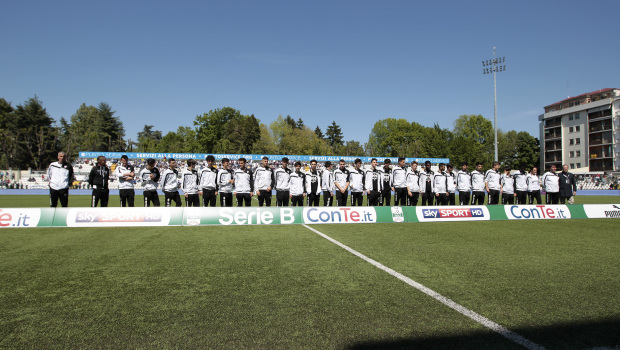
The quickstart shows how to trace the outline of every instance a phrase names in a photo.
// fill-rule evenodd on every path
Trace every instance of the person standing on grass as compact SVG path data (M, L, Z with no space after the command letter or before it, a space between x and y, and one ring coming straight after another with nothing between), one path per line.
M128 163L128 155L121 155L120 161L115 170L114 174L117 178L119 182L119 195L120 199L121 207L134 207L134 199L135 195L134 184L134 180L135 176L134 167Z
M530 174L527 175L527 189L529 204L533 204L534 199L536 199L536 204L541 204L542 202L540 192L541 192L540 181L537 172L538 167L532 167Z
M354 169L350 173L350 177L351 199L351 206L363 206L364 182L364 172L361 168L362 162L360 158L356 158L354 162Z
M241 207L245 204L246 208L247 207L251 206L251 200L254 190L254 186L253 175L250 169L246 168L247 162L245 158L241 158L238 160L239 168L234 171L234 180L235 194L237 201L237 207Z
M306 176L301 170L301 163L302 162L298 161L294 163L295 171L290 174L290 192L291 204L293 207L297 206L304 207L304 199L306 196Z
M475 170L471 172L471 180L472 196L472 200L471 205L484 205L485 193L485 176L483 172L482 173L483 166L481 162L476 162Z
M391 194L393 186L392 170L390 169L391 161L388 157L384 161L384 165L382 169L381 175L382 181L382 189L379 202L379 206L391 206Z
M285 206L289 206L290 194L290 180L291 170L288 168L289 160L287 157L282 157L281 164L280 168L276 169L274 173L275 180L276 198L276 206L280 207Z
M92 187L91 207L96 207L100 203L100 207L107 207L109 198L109 182L110 170L106 164L106 157L100 155L97 159L97 164L90 171L88 182Z
M325 168L321 177L321 181L323 193L323 198L324 206L328 207L333 205L333 192L335 187L334 182L334 175L332 169L332 162L328 161L324 163Z
M321 175L317 169L317 161L313 159L310 162L310 170L306 174L306 189L308 202L308 206L319 206L320 201L321 185Z
M514 204L514 200L516 196L515 189L515 181L511 174L511 167L506 165L505 170L505 174L502 174L500 178L500 191L503 205L510 204L510 205Z
M557 168L556 165L551 165L549 171L544 174L542 180L542 186L546 193L546 204L559 204L559 181L560 179L556 173Z
M68 162L68 158L66 152L59 152L57 156L58 161L51 163L48 169L48 177L50 189L50 207L57 207L58 201L60 201L62 207L68 207L68 202L69 188L74 177L73 167Z
M171 207L172 201L174 201L176 207L181 207L182 205L180 197L178 190L179 186L177 164L175 158L168 158L168 169L165 170L162 175L162 183L161 187L164 193L165 199L165 207Z
M139 176L140 180L142 181L144 201L144 207L149 207L151 202L152 202L155 207L159 207L160 205L159 197L157 192L157 188L159 183L160 177L160 173L156 165L155 159L149 158L147 161L147 166L140 171Z
M445 171L446 167L444 163L440 163L438 172L434 174L433 181L433 187L435 195L435 205L440 205L444 206L448 204L447 189L448 179L447 174Z
M499 204L500 192L501 188L500 181L501 176L499 171L500 163L494 160L492 168L488 170L485 174L485 188L489 196L488 205L495 205Z
M395 193L394 198L394 206L406 206L407 200L407 192L406 175L407 171L406 166L406 159L403 157L399 157L397 165L393 167L392 172L392 189Z
M275 180L273 171L269 165L268 157L264 156L263 155L261 164L257 167L253 175L254 179L254 188L256 192L259 207L263 207L263 204L269 207L271 206L272 192L274 185Z
M516 199L517 204L527 204L527 179L528 175L525 170L525 169L522 165L519 170L512 175L514 179L515 183L515 187Z
M220 207L232 207L233 203L233 196L232 192L234 181L234 172L230 168L230 162L228 158L222 158L222 169L218 171L217 178L217 185L219 189L220 201Z
M434 179L435 173L431 169L431 162L427 160L425 163L425 168L420 174L420 191L422 194L422 206L432 206L434 199L434 193L435 189Z
M407 206L417 206L420 194L421 189L420 188L420 173L417 169L418 165L418 161L412 161L411 166L408 170L406 174L407 194Z
M218 169L214 166L215 160L214 155L208 155L206 158L207 163L207 167L202 169L199 174L199 195L202 195L204 207L216 207L216 200L218 193L218 183L217 185Z
M456 182L457 190L459 193L459 203L462 207L464 205L466 206L470 204L471 190L471 175L468 171L468 166L467 162L462 162L462 169L457 173Z
M195 169L196 161L190 158L187 162L187 168L182 173L182 178L181 182L184 195L185 199L186 207L200 207L199 180L198 174Z
M346 169L345 162L342 158L339 162L339 168L334 171L334 175L336 190L336 197L338 206L346 206L347 202L348 192L348 188L350 184L350 173L348 169Z
M448 205L455 205L455 200L456 180L456 176L453 170L454 168L453 163L448 163L447 166L446 176L447 178L447 199Z
M369 206L378 206L379 202L379 198L382 190L382 184L381 173L377 166L377 159L372 157L371 162L371 168L365 171L364 188L367 195L367 201Z
M564 163L562 172L559 175L559 187L560 203L564 205L567 200L569 204L574 204L574 196L576 195L577 189L576 182L574 174L569 172L569 166Z

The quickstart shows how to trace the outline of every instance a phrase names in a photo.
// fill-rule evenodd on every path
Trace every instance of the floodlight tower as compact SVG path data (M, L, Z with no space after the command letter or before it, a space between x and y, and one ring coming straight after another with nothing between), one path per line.
M494 85L494 139L495 157L495 161L498 161L498 148L497 125L497 106L496 83L496 73L501 72L506 70L506 64L502 65L505 61L505 57L497 58L495 56L496 46L493 49L493 59L484 61L482 61L483 67L483 74L488 74L493 73Z

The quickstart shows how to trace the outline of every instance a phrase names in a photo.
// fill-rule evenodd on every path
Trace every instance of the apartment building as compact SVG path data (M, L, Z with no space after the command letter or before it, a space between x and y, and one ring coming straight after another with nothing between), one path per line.
M544 107L545 113L538 117L540 122L541 164L547 170L553 163L560 169L563 164L568 164L572 172L577 173L620 171L620 89L607 88L566 99Z

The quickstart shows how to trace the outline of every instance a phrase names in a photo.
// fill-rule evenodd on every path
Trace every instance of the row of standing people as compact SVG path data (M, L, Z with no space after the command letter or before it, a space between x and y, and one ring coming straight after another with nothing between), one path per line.
M136 176L134 167L128 163L128 157L123 155L113 174L119 179L119 195L122 206L134 206L134 181L141 181L144 189L144 206L160 206L158 187L164 192L165 206L181 206L181 197L177 189L182 188L186 206L200 206L200 196L204 206L215 206L217 197L220 196L220 206L250 206L252 197L257 196L259 206L271 206L273 189L276 191L276 206L304 206L319 206L321 193L324 206L346 206L350 192L352 206L362 206L366 195L368 206L390 206L392 193L394 193L394 205L415 206L421 201L421 205L455 205L455 191L459 192L459 205L483 205L487 193L489 204L505 204L541 203L541 184L535 166L529 174L522 169L512 174L510 168L506 166L502 175L499 170L499 163L495 162L492 168L483 173L481 163L476 163L475 170L468 172L468 164L464 163L456 174L452 164L440 164L437 172L431 170L431 163L427 161L423 169L418 171L418 164L415 160L408 168L403 157L398 159L398 164L392 167L389 159L385 159L383 167L379 167L376 159L372 159L369 169L362 169L360 159L355 160L353 170L347 169L345 161L341 159L336 170L328 160L323 171L317 170L317 160L311 160L309 171L301 171L301 162L295 162L293 171L288 167L289 161L285 156L277 169L270 168L268 157L263 157L260 165L252 171L244 158L238 159L239 169L232 170L228 159L222 159L222 169L216 168L214 156L207 156L207 166L199 171L195 169L196 161L188 160L186 169L179 174L175 159L168 159L168 169L160 173L154 159L147 159L147 165ZM567 165L558 176L553 166L543 177L542 186L547 192L547 204L563 203L567 197L571 204L576 191L574 174L568 173ZM50 180L50 205L55 208L59 199L62 206L67 206L68 184L73 177L72 168L66 161L66 153L60 152L58 156L59 161L51 164L47 174ZM109 182L110 172L105 157L99 156L89 175L88 183L93 187L91 206L107 206L109 198Z

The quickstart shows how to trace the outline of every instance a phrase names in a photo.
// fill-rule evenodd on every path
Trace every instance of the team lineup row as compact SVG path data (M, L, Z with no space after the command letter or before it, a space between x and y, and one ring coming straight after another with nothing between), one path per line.
M369 169L361 169L361 159L355 159L353 170L348 170L344 160L340 160L335 171L331 162L327 161L323 170L318 170L316 160L311 160L309 171L301 171L301 162L295 162L293 171L288 167L289 161L287 157L282 158L280 167L271 169L268 157L263 157L260 165L253 171L246 167L247 161L243 158L239 159L239 168L233 171L227 158L222 159L222 169L216 168L214 156L206 156L207 166L199 171L195 169L196 161L188 160L186 169L179 174L176 160L168 158L168 169L160 173L153 159L147 159L147 166L136 175L134 167L128 163L128 157L123 155L113 174L119 179L119 194L122 206L134 206L134 181L141 181L144 189L144 206L160 206L158 187L164 192L165 206L181 206L181 196L178 190L182 190L187 206L200 206L200 195L204 206L215 206L218 194L220 198L220 206L233 206L233 195L237 206L250 206L252 196L256 195L260 206L271 206L273 189L276 192L276 206L303 206L306 201L308 206L318 206L323 195L323 206L333 206L335 197L336 206L346 206L350 191L352 206L362 206L366 195L368 206L390 206L392 193L394 193L394 205L415 206L421 201L421 205L455 205L455 192L459 191L459 205L482 205L488 193L488 204L506 204L541 204L541 189L546 191L546 204L573 203L573 197L576 193L576 184L574 175L568 172L567 165L559 175L554 166L540 180L535 166L528 174L523 168L511 174L511 167L505 167L503 175L499 170L499 163L494 161L493 168L483 172L481 163L476 163L475 170L469 172L466 162L456 174L452 164L439 164L439 171L431 171L431 163L427 161L422 170L418 170L418 163L414 160L408 168L403 157L399 158L396 166L387 158L381 168L373 157ZM73 169L66 161L66 153L59 152L58 161L51 164L48 170L50 185L50 205L56 208L58 200L64 208L68 203L68 188L73 175ZM91 206L107 206L109 198L109 181L111 173L104 156L98 156L96 165L91 169L88 180L93 189Z

